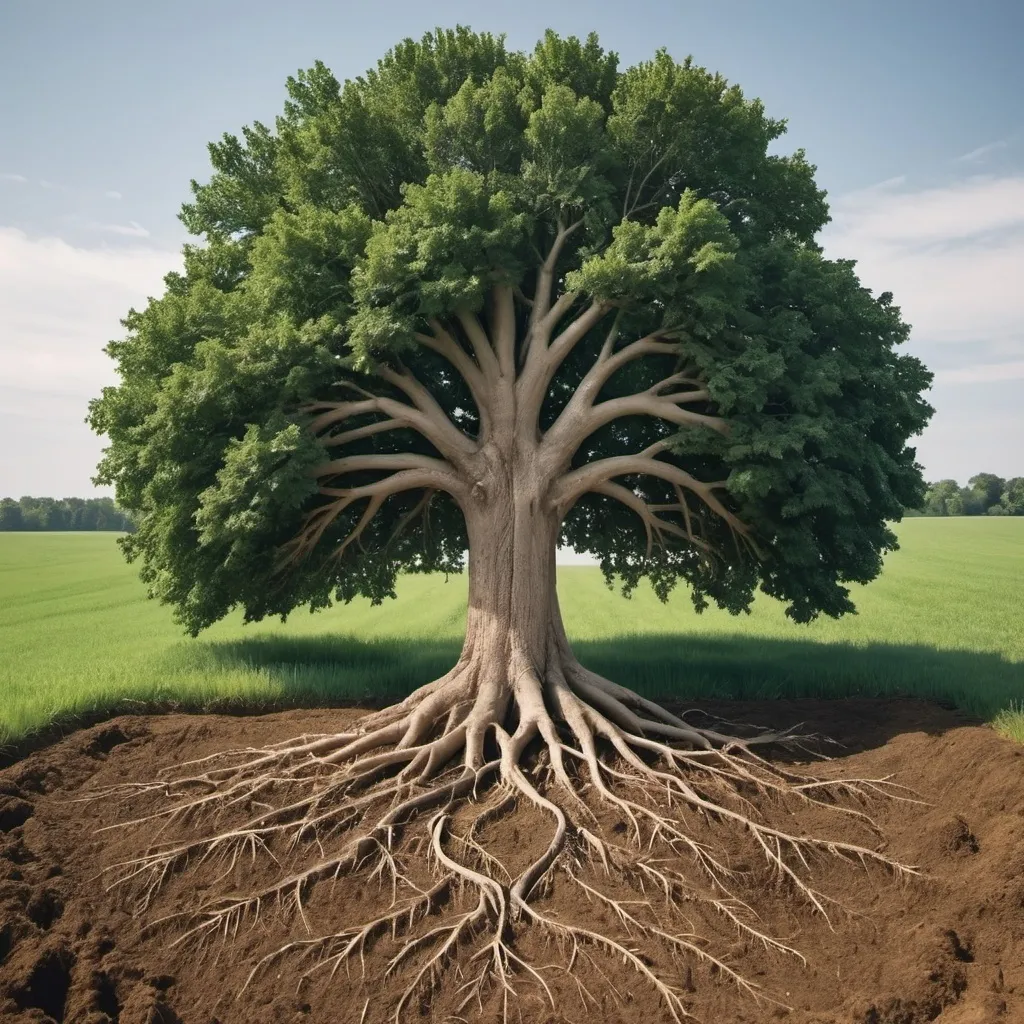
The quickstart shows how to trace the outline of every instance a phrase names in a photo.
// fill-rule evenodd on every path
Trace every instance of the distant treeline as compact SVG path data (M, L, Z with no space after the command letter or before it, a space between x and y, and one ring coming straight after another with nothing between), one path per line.
M1003 515L1024 516L1024 477L1005 479L990 473L980 473L970 479L966 487L961 487L956 480L948 479L928 484L924 505L918 510L909 510L909 515L940 516Z
M46 497L41 498L25 496L18 499L6 498L0 499L0 531L120 531L133 532L135 528L128 515L119 509L109 497L81 499L73 497L58 499Z

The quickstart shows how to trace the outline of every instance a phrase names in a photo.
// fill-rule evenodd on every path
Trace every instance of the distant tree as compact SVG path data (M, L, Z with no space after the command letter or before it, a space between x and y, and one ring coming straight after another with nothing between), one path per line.
M968 495L965 499L965 509L967 514L987 514L991 507L999 503L1005 484L1004 479L992 473L981 473L972 477L968 482Z
M105 497L96 500L95 504L96 512L96 530L125 530L129 524L127 518L114 504L112 499Z
M68 529L70 519L67 508L63 503L51 498L44 498L42 502L42 517L43 529L49 531L62 531Z
M1016 516L1024 516L1024 477L1014 477L1005 482L999 503L988 510L991 514L998 514Z
M923 509L925 515L936 516L957 516L963 514L963 501L962 490L956 480L950 479L945 479L929 485L925 497Z
M98 504L94 501L86 501L83 505L78 520L80 529L84 531L89 531L98 530L99 509Z
M11 498L2 498L0 502L0 531L20 531L25 528L21 506Z
M25 530L32 531L40 531L45 529L44 523L45 509L43 500L29 496L22 496L19 500L19 505L22 511L22 518Z

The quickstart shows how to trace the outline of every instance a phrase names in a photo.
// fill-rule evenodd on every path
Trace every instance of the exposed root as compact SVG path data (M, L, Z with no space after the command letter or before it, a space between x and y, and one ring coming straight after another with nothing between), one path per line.
M889 778L831 779L774 764L756 751L768 744L800 744L795 732L737 734L699 726L580 666L553 633L543 671L513 661L504 672L466 656L451 672L393 707L367 716L350 733L305 735L283 743L212 754L178 766L155 781L92 793L91 798L144 798L150 807L124 824L157 837L142 855L111 867L111 887L129 887L139 913L151 909L169 878L187 867L218 865L212 884L239 887L243 867L266 859L281 866L272 884L179 908L149 923L175 929L174 943L230 939L273 907L297 916L305 933L257 960L245 984L289 956L303 966L298 983L356 965L365 972L367 953L380 943L390 944L384 976L405 979L392 1007L395 1020L443 984L453 984L459 1013L497 997L506 1017L521 985L530 985L554 1009L556 976L572 977L584 1006L598 1002L575 970L582 956L599 972L601 956L615 956L635 969L677 1022L691 1015L676 960L733 985L746 997L774 1002L730 957L720 931L804 963L796 947L766 930L740 896L743 887L764 883L750 867L736 868L726 850L741 843L761 857L768 874L826 919L834 901L809 882L814 858L836 858L903 877L917 873L867 840L861 845L774 826L763 811L777 805L845 814L872 836L878 830L866 807L872 798L917 799ZM353 874L390 894L388 910L342 930L317 935L308 913L316 886ZM496 854L488 838L517 803L552 822L543 842L527 844L524 864ZM543 903L555 882L571 887L612 920L608 926L557 918ZM527 928L561 949L560 962L538 965L521 952L516 940Z

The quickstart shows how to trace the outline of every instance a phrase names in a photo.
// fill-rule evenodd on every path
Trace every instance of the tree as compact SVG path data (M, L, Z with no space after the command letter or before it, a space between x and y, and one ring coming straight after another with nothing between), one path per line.
M64 531L69 528L68 513L63 503L50 498L45 498L40 500L43 504L43 529L49 531Z
M697 605L746 611L758 589L782 601L796 622L853 611L848 584L873 580L896 539L887 524L924 497L910 439L929 419L927 369L896 349L909 333L889 292L874 296L858 282L852 262L827 260L814 240L828 209L804 154L768 155L785 126L718 76L664 53L625 71L596 42L547 35L530 56L507 52L501 39L460 29L400 44L363 78L340 85L322 63L288 81L289 99L273 130L259 123L209 146L214 173L182 210L183 223L204 241L185 247L185 272L168 274L165 294L126 316L127 337L108 346L123 381L91 405L91 425L110 439L97 477L137 519L138 531L121 542L150 589L193 635L238 606L249 621L364 595L377 602L393 595L398 572L459 571L468 547L469 607L463 653L452 671L348 732L197 768L216 793L265 792L286 765L298 787L311 785L304 759L337 766L324 822L343 823L349 838L336 853L262 893L189 911L190 934L207 935L285 891L303 895L319 879L390 854L393 829L412 820L436 855L438 888L465 882L480 898L450 930L431 931L435 954L397 1008L463 943L487 934L492 944L480 986L523 965L505 939L513 918L626 957L662 994L674 1016L684 1012L679 995L620 939L559 923L533 908L530 897L565 860L567 842L629 872L660 871L642 853L587 831L582 790L628 817L654 849L691 841L675 816L651 803L665 785L687 805L733 823L821 908L783 850L825 849L824 841L774 831L728 796L709 802L688 782L714 750L725 780L766 793L789 789L792 775L752 755L753 742L697 726L580 665L563 630L554 582L558 541L598 555L604 575L630 591L646 578L663 598L683 580ZM551 817L551 845L508 884L445 809L492 778ZM235 841L215 831L143 858L135 867L155 880L182 858ZM632 918L639 933L696 956L695 947ZM402 913L435 910L440 889L430 888ZM276 828L261 813L241 831L262 839ZM397 914L349 937L350 955ZM212 805L206 797L175 808L180 817ZM894 865L869 847L838 851ZM456 844L477 870L445 852ZM307 792L302 814L324 806Z
M987 514L992 506L996 505L1000 500L1006 482L999 476L989 473L981 473L972 477L968 482L968 489L970 496L968 505L971 510L970 514Z
M45 529L46 499L35 498L28 496L22 496L19 500L22 516L23 530L38 531Z
M1014 477L1005 481L999 504L989 509L990 514L1017 515L1024 515L1024 477Z
M10 498L2 498L0 502L0 531L20 531L24 529L22 510L19 504Z
M958 516L964 514L963 493L958 483L951 479L945 479L929 485L925 496L924 509L926 515L937 516Z

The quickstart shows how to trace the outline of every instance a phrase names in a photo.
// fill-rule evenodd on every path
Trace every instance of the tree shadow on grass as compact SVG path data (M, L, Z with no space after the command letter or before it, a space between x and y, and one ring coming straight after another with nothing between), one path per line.
M998 654L938 649L921 645L841 644L733 635L698 636L658 634L621 636L573 643L584 665L652 699L670 703L697 702L711 713L728 717L727 701L757 702L756 722L775 729L806 720L809 726L835 736L824 726L837 721L856 747L882 742L892 735L914 729L940 733L958 721L987 720L1024 699L1024 663L1010 662ZM353 637L324 634L310 637L256 637L210 644L208 652L220 667L259 669L279 686L284 705L386 705L448 670L458 657L461 641L400 638L367 641ZM897 699L885 714L864 699ZM844 699L842 708L827 702Z
M937 649L921 645L854 645L733 635L621 635L598 641L575 641L574 648L583 663L603 675L678 710L691 709L772 729L796 726L840 740L847 751L877 747L900 733L919 731L939 734L956 725L993 719L1000 711L1024 705L1024 663L1011 662L997 654ZM251 714L302 707L385 706L444 673L457 661L462 641L451 638L363 638L327 633L311 636L257 635L233 641L201 641L192 649L202 671L256 671L276 694L257 697L240 692L237 698L125 701L113 695L88 711L59 716L46 727L0 747L0 768L64 737L70 732L117 715L188 711Z

